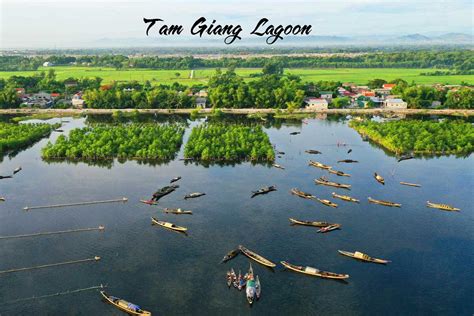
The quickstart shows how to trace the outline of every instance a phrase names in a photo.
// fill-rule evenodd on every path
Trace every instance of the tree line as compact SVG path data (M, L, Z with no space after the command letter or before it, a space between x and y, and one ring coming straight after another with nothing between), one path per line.
M265 66L269 61L279 63L286 68L446 68L459 71L466 71L474 69L474 52L470 50L441 51L437 50L415 50L413 51L389 52L374 52L359 54L339 54L335 55L299 57L293 56L255 57L246 58L230 57L224 57L217 59L192 58L192 56L176 57L144 56L140 57L110 54L98 55L74 56L59 55L27 57L19 56L0 56L0 71L31 70L37 70L46 60L56 65L84 65L96 67L131 68L172 69L219 68L235 67L246 68L260 68Z
M472 123L460 120L453 121L447 120L440 122L435 121L409 120L392 121L383 123L367 120L360 122L352 120L350 126L363 135L380 144L389 150L398 154L409 153L438 154L471 154L474 150L474 127Z

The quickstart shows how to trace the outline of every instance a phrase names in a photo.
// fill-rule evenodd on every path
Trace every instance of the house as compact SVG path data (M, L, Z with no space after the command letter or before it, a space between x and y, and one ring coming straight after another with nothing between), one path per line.
M43 65L43 67L49 67L53 66L53 63L49 62L44 62Z
M391 94L391 88L389 89L381 88L383 89L374 89L375 93L377 93L383 96L387 96Z
M362 94L363 96L368 97L375 97L375 92L373 91L363 91Z
M437 108L441 106L443 104L439 101L432 101L431 108Z
M386 99L383 103L383 108L390 109L407 109L407 103L405 102L401 99Z
M388 84L383 84L382 87L384 89L390 90L396 86L396 84L392 84L386 83Z
M25 89L23 88L15 88L15 90L17 93L17 94L20 98L24 96L25 94Z
M206 108L207 98L203 97L197 97L195 101L196 103L196 107Z
M33 94L26 100L25 104L28 106L38 106L42 108L44 108L49 107L53 105L53 99L49 93L44 92L40 92L38 93Z
M75 80L66 80L64 83L65 87L67 88L76 87L78 84L79 83Z
M71 101L73 107L75 108L82 109L84 106L85 102L82 98L82 92L75 93Z
M328 100L328 102L331 102L333 93L330 91L320 91L320 98Z
M311 98L306 98L304 101L306 105L305 108L305 109L310 110L324 110L328 109L328 105L329 103L327 99L321 98L315 98L309 97Z
M200 90L197 94L197 96L203 98L207 98L208 94L207 90Z

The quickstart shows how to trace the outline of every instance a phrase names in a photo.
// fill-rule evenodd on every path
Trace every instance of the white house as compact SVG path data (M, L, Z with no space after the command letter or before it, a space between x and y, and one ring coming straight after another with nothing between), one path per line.
M43 67L49 67L53 66L53 63L49 62L44 62L43 65Z
M328 105L329 103L327 99L319 98L307 98L303 101L306 103L305 109L312 110L324 110L328 109Z
M197 97L196 100L196 107L206 108L207 98L201 97Z
M383 103L383 108L392 109L407 109L407 103L405 102L401 99L386 99Z
M73 96L71 101L74 108L82 109L84 106L85 100L82 99L82 94L80 91Z
M333 97L333 93L330 91L320 91L320 98L328 100L328 102L332 102L331 101Z

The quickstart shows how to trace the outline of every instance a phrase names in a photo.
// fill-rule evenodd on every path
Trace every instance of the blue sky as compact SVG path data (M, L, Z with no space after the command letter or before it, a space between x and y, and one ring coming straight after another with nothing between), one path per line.
M347 0L279 1L257 0L229 0L225 1L207 0L192 1L178 0L171 1L155 0L120 1L109 0L0 0L1 12L0 31L2 48L19 47L76 47L95 42L103 38L145 38L145 26L142 21L143 17L155 17L164 19L167 23L184 25L185 33L189 33L190 24L202 16L222 24L241 24L244 30L243 35L248 34L261 17L268 17L273 24L311 24L313 28L312 35L364 36L369 35L402 35L416 33L431 35L454 32L473 34L473 0Z

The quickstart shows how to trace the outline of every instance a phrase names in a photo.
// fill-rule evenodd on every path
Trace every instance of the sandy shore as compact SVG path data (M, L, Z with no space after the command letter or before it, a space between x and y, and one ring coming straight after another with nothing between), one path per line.
M374 109L339 109L317 110L307 110L305 109L295 110L292 114L378 114L419 115L441 115L464 116L474 116L474 110L462 109L414 109L392 110L378 108ZM141 113L174 114L190 114L193 109L0 109L0 114L17 114L22 115L45 114L70 115L93 114L110 114L116 111L129 112L137 111ZM221 109L223 113L236 114L274 114L278 111L275 109L263 109L248 108L244 109ZM203 114L210 113L212 109L203 109L198 113ZM291 114L286 111L280 111L281 114Z

